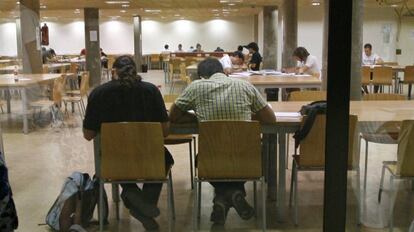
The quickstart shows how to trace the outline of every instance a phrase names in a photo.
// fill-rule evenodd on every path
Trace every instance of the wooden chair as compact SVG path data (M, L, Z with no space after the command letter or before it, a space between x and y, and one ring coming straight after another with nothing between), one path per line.
M372 87L371 82L371 68L368 66L364 66L362 67L361 68L361 85L364 91L367 93L369 92L368 90L368 86L371 87ZM372 88L371 91L372 93Z
M161 59L160 54L151 54L150 57L151 69L155 63L156 64L158 69L162 68L161 67Z
M361 133L360 137L365 140L365 159L364 182L364 192L366 191L367 181L368 159L368 148L369 142L380 144L397 144L397 140L399 132L400 122L385 122L380 125L371 132L367 132ZM367 94L363 96L363 101L391 101L406 100L406 97L404 95L396 94Z
M176 59L170 59L169 64L169 70L168 68L169 74L169 78L167 78L171 81L170 94L173 94L174 92L175 85L177 81L183 82L183 80L186 85L187 83L187 81L185 77L186 75L186 68L185 63L183 63L181 59ZM184 79L183 77L184 75Z
M98 175L100 179L100 205L103 206L103 192L105 183L119 184L126 183L167 183L167 192L169 231L172 229L172 221L175 215L171 167L166 168L165 161L164 139L162 129L160 123L152 123L132 122L124 123L105 123L101 125L100 144L101 152L99 158L100 158ZM103 207L99 207L99 218L103 220ZM100 219L100 231L102 231L104 222ZM117 217L119 214L119 207L117 204ZM119 199L119 192L117 192L118 197Z
M256 181L261 182L262 190L262 230L266 231L266 188L262 168L261 141L261 130L260 123L255 121L207 121L199 123L199 149L197 167L197 173L194 179L195 185L193 216L193 222L194 230L198 230L198 221L200 217L201 205L201 187L202 182L216 182L253 181L254 185L254 204L257 211L256 186Z
M298 171L323 171L325 168L325 140L326 136L325 132L326 122L326 115L317 115L309 134L300 142L299 155L293 155L290 197L289 204L291 207L294 200L294 221L295 225L298 225ZM357 189L358 197L360 197L360 181L359 158L359 149L357 137L357 116L353 115L350 115L349 124L348 168L349 171L353 170L357 172ZM360 206L359 204L357 214L359 219L360 211ZM306 118L301 122L303 123Z
M393 84L393 72L392 67L384 66L380 66L378 67L374 67L372 74L372 84L381 86L382 89L384 85L389 87L389 93L391 93L391 88Z
M49 73L49 69L47 65L45 64L43 64L42 69L43 74L48 74Z
M196 138L194 135L190 134L169 134L168 136L164 138L164 143L167 145L173 145L184 144L188 143L189 145L189 151L190 169L191 189L195 188L194 187L194 179L193 181L194 173L194 165L193 158L196 153ZM165 95L163 96L165 104L166 103L173 103L179 95ZM192 141L194 145L193 147L192 145Z
M289 101L319 101L326 100L326 91L294 91L289 93Z
M383 189L383 184L384 180L385 170L389 171L390 175L390 203L389 226L389 231L392 232L394 223L393 216L394 206L395 192L394 180L414 180L414 158L413 154L414 150L414 120L404 120L401 125L401 130L398 141L397 161L384 161L383 164L380 184L378 196L378 201L381 202L381 196Z
M37 108L39 111L39 116L41 113L42 109L46 108L50 109L50 110L52 114L52 120L55 121L55 117L56 117L54 109L53 111L53 106L60 106L62 101L64 85L66 81L66 75L63 74L60 78L54 80L53 84L53 88L51 96L49 98L41 99L36 101L30 102L29 106L34 109L33 113L33 117L34 115L35 117Z
M196 59L192 57L186 57L184 63L185 61L185 66L187 67L193 64L198 63L197 59Z
M404 72L404 80L399 83L404 84L408 84L408 99L411 99L412 84L414 84L414 66L406 66ZM402 91L402 88L401 89Z
M81 80L81 84L79 92L75 91L68 91L67 94L70 94L65 96L62 99L65 105L65 111L67 114L67 103L72 103L73 107L73 104L77 104L78 110L79 108L81 119L84 116L86 109L83 99L88 96L89 86L89 81L90 77L89 76L89 72L84 72L82 75Z

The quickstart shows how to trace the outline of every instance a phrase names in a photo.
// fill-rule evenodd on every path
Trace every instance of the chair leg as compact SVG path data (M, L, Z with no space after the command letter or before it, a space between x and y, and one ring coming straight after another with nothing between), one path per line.
M170 181L169 182L171 191L170 192L171 201L172 211L173 220L177 219L176 218L175 207L174 194L173 185L172 172L170 169L169 177Z
M257 219L257 214L258 210L257 205L257 182L255 181L253 181L253 199L254 203L255 215Z
M364 177L364 194L366 193L367 181L367 177L368 161L368 143L369 143L366 139L365 142L365 162Z
M294 199L295 203L294 210L294 215L295 217L294 222L297 227L298 223L298 172L297 167L295 167L294 178L295 178L294 187Z
M390 207L389 224L389 232L392 232L393 230L394 220L393 220L394 202L394 195L395 193L393 179L394 181L394 177L391 174L390 179Z
M112 197L114 204L115 202L116 210L116 219L119 220L120 220L120 211L119 206L120 202L119 193L119 185L117 184L112 184Z
M98 207L99 215L99 231L101 232L103 231L104 223L104 198L103 194L104 188L104 182L101 180L100 179L99 186L99 203Z
M199 195L197 196L198 202L198 209L197 207L198 213L198 219L200 219L201 215L201 197L202 187L202 183L200 180L198 183L198 186L199 184L198 189L199 189L197 194Z
M362 197L361 193L360 178L360 169L361 168L357 167L357 188L356 186L357 192L357 217L358 225L362 225Z
M385 166L383 166L382 169L380 184L378 196L378 200L379 204L381 202L381 198L383 189L383 185L385 172Z
M168 219L168 231L171 232L172 230L172 222L173 218L172 207L171 190L172 192L171 185L171 178L169 178L167 182L167 197Z
M291 179L290 190L289 205L290 208L292 205L293 195L294 191L293 187L294 181L294 175L296 174L294 174L296 170L295 169L295 162L293 159L292 166Z
M264 177L261 178L262 198L262 231L265 232L266 230L267 224L266 219L267 221L266 206L266 186Z
M193 231L197 231L198 229L198 190L199 192L198 185L198 181L196 176L194 179L194 183L195 189L194 189L193 206L193 213L192 217L193 225Z
M194 189L193 178L194 177L193 170L193 161L192 146L192 141L190 141L189 144L189 154L190 158L189 156L190 160L189 158L190 162L190 173L191 185L191 189Z

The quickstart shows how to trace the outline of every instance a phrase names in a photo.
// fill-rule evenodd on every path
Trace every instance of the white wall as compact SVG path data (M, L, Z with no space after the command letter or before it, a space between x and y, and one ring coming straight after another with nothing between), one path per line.
M399 48L403 49L402 50L402 54L397 56L397 59L400 64L407 65L413 65L414 63L414 18L404 18L403 21L401 29L399 44Z
M213 51L219 46L227 51L235 51L239 45L244 45L254 40L254 23L253 16L248 17L237 17L225 19L217 19L205 21L198 21L180 20L169 22L146 20L142 22L143 32L143 53L156 53L162 51L165 44L169 44L171 50L177 49L178 44L181 43L186 51L190 46L194 46L198 43L202 44L202 49L206 51ZM84 21L61 21L57 22L46 22L49 28L50 42L49 46L55 50L58 54L78 54L84 46ZM132 54L134 48L132 19L129 21L118 20L106 21L102 21L100 25L100 32L101 46L106 53L113 54L122 54L127 53ZM16 42L15 22L0 24L0 55L16 55Z

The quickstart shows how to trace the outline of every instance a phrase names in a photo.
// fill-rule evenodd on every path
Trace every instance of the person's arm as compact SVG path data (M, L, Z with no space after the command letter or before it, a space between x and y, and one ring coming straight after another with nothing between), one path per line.
M269 105L266 105L264 108L255 113L252 117L253 120L256 120L262 123L272 123L276 122L276 119L275 114L272 108L271 109Z
M170 113L170 121L173 123L187 123L196 122L197 120L196 116L195 115L181 110L175 103L171 106Z
M384 63L383 59L381 57L377 56L377 58L375 60L375 64L380 65Z
M83 128L83 135L86 140L90 141L96 137L97 133L96 131Z
M233 72L232 68L225 68L224 71L225 74L228 75L232 73Z

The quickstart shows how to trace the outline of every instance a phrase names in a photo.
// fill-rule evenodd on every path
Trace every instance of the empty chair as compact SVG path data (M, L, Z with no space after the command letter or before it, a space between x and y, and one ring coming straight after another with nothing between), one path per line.
M190 134L170 134L165 138L164 139L164 143L167 145L173 145L184 144L188 143L189 145L189 154L190 168L190 172L191 188L193 189L194 165L193 158L196 153L196 138L194 135ZM165 95L163 96L165 104L166 103L173 103L179 95ZM193 149L194 149L194 153L193 153Z
M156 65L159 70L161 67L161 61L160 54L151 54L150 57L151 69L155 63L155 65Z
M65 104L65 112L67 112L67 103L71 103L76 104L79 110L81 118L84 116L86 109L83 99L88 96L89 86L89 81L90 77L89 76L89 72L84 72L82 75L81 80L81 84L79 92L75 91L67 92L68 95L63 97L62 99Z
M388 86L389 92L390 93L392 88L391 88L393 84L393 72L392 67L382 66L378 67L374 67L373 69L372 84L375 85L382 87L379 89L381 90L382 88L382 92L384 92L383 89L384 86Z
M386 122L376 127L379 128L373 128L373 131L361 133L361 138L365 139L365 158L364 181L364 191L366 190L367 182L368 158L368 146L369 142L380 144L397 144L397 140L399 132L400 122ZM368 94L363 96L363 101L391 101L406 100L406 97L404 95L396 94Z
M367 92L368 94L368 86L371 86L371 68L368 66L365 66L361 67L361 84L366 94Z
M165 162L164 139L162 129L160 123L127 122L129 123L103 123L101 127L101 135L95 139L100 139L100 155L94 157L101 157L98 163L100 183L100 205L103 205L103 195L104 183L120 184L133 183L167 183L167 191L169 231L172 229L172 221L174 217L174 210L172 182L171 167L166 167ZM99 207L99 218L103 219L103 207ZM103 220L100 220L100 231L103 231ZM117 217L119 214L118 201L117 203ZM114 193L119 195L119 192Z
M168 75L171 82L170 94L173 94L174 92L175 85L177 81L181 81L181 82L185 79L185 82L183 83L187 84L187 82L185 78L186 73L186 70L185 63L183 63L181 59L176 59L178 58L174 59L170 59L169 64L169 70L168 68L169 73ZM184 74L184 78L183 76Z
M197 173L194 179L195 185L193 216L193 222L194 230L198 230L198 223L201 211L201 200L202 182L238 182L253 181L254 185L254 199L255 207L257 210L256 197L256 181L261 182L262 194L262 230L266 231L266 198L265 185L262 168L261 141L261 130L259 122L251 121L205 121L199 123L199 151L197 159Z
M297 226L298 222L298 171L323 171L325 168L325 140L326 136L325 132L326 124L326 115L317 115L309 134L300 142L299 153L295 153L293 156L290 199L289 204L292 207L292 200L294 203L294 221ZM357 188L358 198L360 191L359 187L360 185L359 156L356 129L357 121L357 116L353 115L350 115L349 122L349 135L348 158L348 170L355 170L357 173ZM360 207L358 207L358 218L360 211Z
M389 226L389 231L392 232L394 222L393 218L395 194L396 192L394 184L394 180L414 180L414 120L404 120L401 125L401 131L399 137L397 157L397 161L384 161L383 164L380 184L378 196L378 201L381 202L381 197L383 189L385 170L387 170L390 174L390 203Z
M400 82L403 84L408 84L408 99L411 99L412 84L414 84L414 66L406 66L404 72L404 80Z
M289 94L289 101L317 101L326 100L326 91L294 91Z

